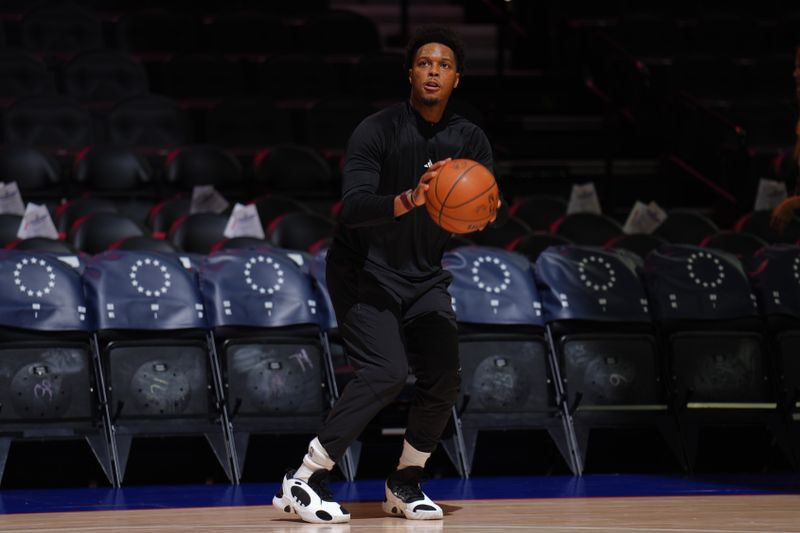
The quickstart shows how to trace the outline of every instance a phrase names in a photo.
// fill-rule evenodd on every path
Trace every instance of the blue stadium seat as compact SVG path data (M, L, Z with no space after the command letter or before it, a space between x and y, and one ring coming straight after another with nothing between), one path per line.
M541 296L549 343L560 374L574 425L582 467L585 460L591 430L598 428L618 428L643 427L658 429L681 464L683 456L667 403L662 377L662 365L645 289L637 271L641 263L636 255L622 251L567 245L546 249L536 261L536 276Z
M77 270L58 260L55 255L0 249L0 289L4 295L0 303L0 404L4 407L0 412L0 475L1 479L11 442L20 440L85 439L92 449L110 483L115 482L107 412L101 373L89 343L94 321L85 301L80 275Z
M644 270L647 287L666 351L668 379L684 441L684 447L690 469L695 463L700 428L710 426L767 427L782 444L784 427L777 408L771 364L766 353L756 298L741 263L733 255L717 250L687 245L666 245L648 255Z
M97 318L97 345L103 362L118 456L118 480L123 481L133 437L156 437L170 435L205 435L231 482L238 479L228 419L222 400L223 391L216 353L210 349L210 333L203 303L195 275L187 271L176 256L145 251L110 251L94 256L87 264L84 275L88 306Z
M306 262L301 256L265 246L253 249L229 249L212 254L203 262L200 273L202 291L206 302L227 389L240 470L243 466L250 435L254 433L301 433L314 434L321 424L325 410L333 401L332 369L322 328L322 315L312 280L295 261ZM342 464L343 473L350 478L349 466ZM323 392L323 382L329 390L328 399Z
M471 470L478 432L483 430L532 429L545 430L556 444L565 462L575 473L579 473L572 437L561 392L555 388L548 364L548 351L544 336L541 301L535 283L530 262L520 254L487 247L471 246L446 252L442 265L454 276L449 288L459 328L459 349L462 367L462 384L457 405L464 457L461 473L467 476ZM449 438L445 442L445 448L453 457L458 449Z

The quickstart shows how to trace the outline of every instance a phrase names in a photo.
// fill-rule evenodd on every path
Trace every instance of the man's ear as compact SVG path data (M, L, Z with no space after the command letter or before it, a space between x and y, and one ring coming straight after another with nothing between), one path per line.
M453 87L456 88L458 87L460 81L460 77L461 77L460 73L456 73L455 82Z
M408 80L410 85L412 85L413 84L412 79L412 69L409 69L408 72Z

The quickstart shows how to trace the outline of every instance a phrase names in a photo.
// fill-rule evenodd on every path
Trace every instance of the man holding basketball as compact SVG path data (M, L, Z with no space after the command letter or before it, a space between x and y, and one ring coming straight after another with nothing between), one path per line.
M458 86L464 66L464 46L458 37L446 27L427 27L417 31L409 43L406 56L411 93L409 100L389 107L365 119L354 131L348 144L343 174L343 189L341 217L327 259L327 281L343 343L355 373L310 446L299 469L287 474L272 504L287 512L295 511L305 522L347 522L351 515L334 501L324 484L329 472L374 416L397 396L406 383L410 367L416 376L415 392L399 463L386 482L384 511L410 519L442 519L442 509L423 493L419 485L425 463L438 444L457 397L460 380L457 327L448 291L451 275L441 267L441 260L450 234L435 224L424 208L428 185L448 159L473 159L493 171L492 149L482 129L446 108L452 91Z

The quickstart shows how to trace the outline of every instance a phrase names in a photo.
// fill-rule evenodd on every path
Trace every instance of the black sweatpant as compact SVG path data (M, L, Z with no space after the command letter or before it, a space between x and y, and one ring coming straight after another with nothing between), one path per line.
M457 330L450 294L446 291L452 276L445 271L434 279L421 283L404 282L393 277L389 282L382 282L344 255L331 250L328 255L326 274L327 282L347 356L355 370L355 377L347 385L326 420L317 437L332 459L338 462L348 447L377 413L397 396L406 383L410 365L416 376L415 392L409 416L405 438L418 451L433 452L448 421L457 396L460 380Z

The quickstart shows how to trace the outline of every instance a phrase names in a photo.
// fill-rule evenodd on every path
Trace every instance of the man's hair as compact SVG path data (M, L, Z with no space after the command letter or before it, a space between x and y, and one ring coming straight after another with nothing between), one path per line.
M438 25L427 25L416 30L410 39L406 51L406 69L411 69L413 65L416 54L419 48L429 43L440 43L450 48L454 52L456 63L456 71L462 73L464 68L465 56L463 41L454 31L447 27Z

